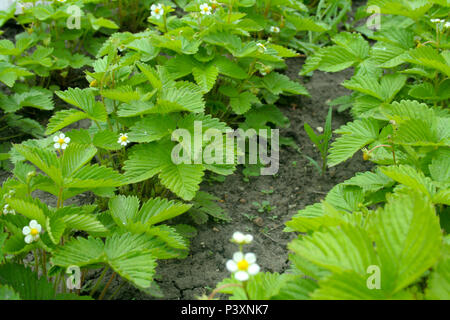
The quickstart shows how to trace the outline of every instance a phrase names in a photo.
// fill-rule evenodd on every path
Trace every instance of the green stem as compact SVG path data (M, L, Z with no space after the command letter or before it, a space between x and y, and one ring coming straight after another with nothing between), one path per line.
M103 271L96 283L91 291L89 295L91 296L95 293L103 279L106 273L109 269L109 266L106 266Z
M264 16L266 19L270 10L271 4L271 0L266 0L265 3L265 7Z
M35 271L38 276L39 274L39 268L38 253L38 249L36 249L34 253L35 267Z
M243 285L239 284L232 283L230 284L226 284L218 288L217 288L208 296L208 300L213 300L214 296L218 293L220 292L220 290L231 287L237 287L244 288Z
M111 284L114 279L116 275L116 271L115 273L114 271L110 278L103 290L99 298L99 300L103 300L104 297L107 291L107 290Z

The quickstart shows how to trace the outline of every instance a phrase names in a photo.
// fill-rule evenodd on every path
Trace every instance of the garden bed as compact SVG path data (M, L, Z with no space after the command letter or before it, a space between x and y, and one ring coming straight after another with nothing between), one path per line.
M231 235L236 231L251 233L256 238L248 249L256 254L262 270L281 273L288 268L288 255L287 244L294 238L296 234L283 232L284 225L298 210L321 200L334 185L351 177L356 173L366 170L371 166L360 157L356 157L345 163L329 170L323 178L302 154L309 156L320 162L319 153L302 128L305 121L315 128L323 125L328 109L326 102L347 93L340 83L351 76L351 71L331 74L316 72L305 85L310 93L312 98L298 96L286 98L287 104L280 106L285 116L290 119L290 127L280 131L282 136L292 137L301 150L301 154L290 147L283 147L280 151L280 167L277 176L266 176L250 177L250 182L245 182L242 170L226 178L225 182L213 184L203 183L201 190L211 193L221 199L221 204L233 221L219 224L211 221L204 225L197 226L198 234L192 240L189 255L185 260L158 261L157 273L162 279L156 281L160 286L165 299L194 299L205 294L209 294L218 282L230 274L225 267L226 261L231 258L236 249L230 241ZM125 285L119 293L116 299L155 299L144 294L130 285ZM288 61L287 74L292 78L296 78L303 59L293 59ZM334 111L332 124L333 130L351 120L347 113L340 114ZM251 203L256 202L260 203L266 200L275 208L269 213L258 213L257 208ZM117 280L112 287L119 286L121 280Z
M296 96L285 98L280 108L285 116L290 119L290 127L279 130L282 136L291 137L300 150L285 146L280 149L280 165L278 173L274 176L265 176L249 177L249 182L245 181L242 169L225 179L223 183L203 183L201 189L218 197L221 205L232 219L231 223L218 223L211 220L205 224L196 226L198 234L192 239L188 257L181 260L162 260L158 262L156 283L160 286L165 299L193 299L209 292L228 274L224 265L235 251L235 246L228 241L235 230L250 233L256 238L248 249L257 254L258 262L265 271L281 273L288 268L288 255L287 244L294 238L296 234L283 232L284 225L298 210L321 200L332 187L359 172L367 170L370 165L358 157L331 169L322 177L304 155L311 157L320 163L319 153L302 128L305 121L315 128L323 125L328 109L326 102L348 93L339 83L352 76L350 71L331 74L318 71L305 84L312 98ZM145 294L127 283L120 290L115 299L155 299ZM93 203L95 199L91 193L85 193L68 200L66 204L84 205ZM288 60L287 74L294 80L303 62L301 58ZM347 113L333 112L332 129L339 127L352 119ZM49 205L56 206L56 200L53 195L36 191L35 195ZM253 202L268 201L273 208L271 212L259 213ZM100 275L101 270L90 272L86 280L95 280ZM109 292L114 292L123 280L115 280L111 285ZM181 217L177 219L192 225L192 219ZM0 175L3 182L9 174L3 171Z

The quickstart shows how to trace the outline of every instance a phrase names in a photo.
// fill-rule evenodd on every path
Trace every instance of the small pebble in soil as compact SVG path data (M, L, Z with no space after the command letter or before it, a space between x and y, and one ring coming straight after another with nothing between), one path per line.
M215 227L213 227L213 231L217 232L221 231Z
M264 220L260 217L258 217L253 220L253 221L257 226L262 227L264 224Z
M240 203L245 204L247 202L246 199L240 199L240 201L239 199Z

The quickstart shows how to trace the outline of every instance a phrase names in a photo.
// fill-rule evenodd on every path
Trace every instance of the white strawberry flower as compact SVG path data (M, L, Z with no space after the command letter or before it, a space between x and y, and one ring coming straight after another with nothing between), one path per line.
M259 51L262 53L266 51L267 50L264 44L263 44L259 42L255 44L257 45Z
M164 9L162 5L163 4L153 4L150 9L151 9L151 16L155 17L156 19L160 19L161 17L164 13Z
M437 23L435 24L441 23L446 21L440 19L436 18L437 19L433 19L429 20L433 23Z
M126 146L129 142L127 133L123 134L125 133L120 133L120 136L117 142L123 146Z
M9 204L5 204L3 208L3 214L5 215L10 214L15 215L15 210L11 209L10 210Z
M450 28L450 22L445 22L444 27L446 28Z
M59 136L55 136L53 139L54 143L55 141L54 148L57 149L61 149L63 150L67 148L68 143L70 143L70 138L65 136L62 132Z
M9 190L9 192L3 196L4 199L11 198L15 195L15 190L11 189L13 190Z
M244 244L248 244L252 242L253 241L253 237L251 234L247 234L245 235L242 233L238 231L233 233L231 241L237 244L243 245Z
M42 230L42 228L40 224L35 220L31 220L29 224L29 226L25 226L22 231L23 235L25 235L25 241L28 245L32 242L40 240L39 239L39 235Z
M271 26L270 28L270 32L274 33L278 33L280 32L280 28L275 26Z
M211 15L212 11L211 5L210 7L207 3L205 3L200 5L200 13L203 15Z
M260 267L256 263L256 255L252 253L246 253L245 255L241 252L235 252L232 260L228 260L226 264L227 269L234 274L235 279L239 281L247 281L251 275L256 275L260 271Z

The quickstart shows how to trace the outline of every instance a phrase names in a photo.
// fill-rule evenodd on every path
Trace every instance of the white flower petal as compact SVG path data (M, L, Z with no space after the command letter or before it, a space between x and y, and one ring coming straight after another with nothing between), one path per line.
M59 137L58 136L54 136L53 140L54 142L58 142L59 141Z
M60 139L64 139L65 138L65 134L63 133L62 132L59 136Z
M24 227L23 227L22 231L23 235L28 235L32 232L31 231L30 227L26 226Z
M253 236L251 234L247 234L246 236L245 234L245 240L244 240L247 244L252 242L253 240Z
M31 235L27 235L24 240L27 244L29 244L33 241L33 237Z
M34 236L32 236L32 240L34 241L38 241L39 239L39 234L38 234Z
M153 3L150 9L153 11L158 7L154 4Z
M31 220L29 224L29 227L35 229L36 229L39 224L38 223L36 220Z
M249 278L249 276L247 272L243 271L239 271L235 273L235 278L239 281L247 281Z
M228 260L226 264L227 270L233 273L237 271L238 269L238 267L235 261L231 260Z
M37 224L36 229L39 233L42 231L42 226L39 224Z
M259 265L255 264L251 264L248 269L249 270L247 270L250 275L254 275L258 273L259 273L260 269Z
M243 233L239 232L235 232L232 237L232 238L235 242L240 243L244 240L245 237Z
M242 252L237 252L233 254L233 259L235 262L239 262L239 261L243 260L244 256Z
M61 147L62 150L65 150L67 148L67 144L65 143L63 143Z
M61 147L62 146L58 143L55 143L54 146L55 149L60 149Z
M69 142L70 144L71 139L68 137L67 136L64 140L64 142L68 144Z
M246 253L245 256L245 260L250 264L254 264L252 263L256 262L256 255L253 253Z

